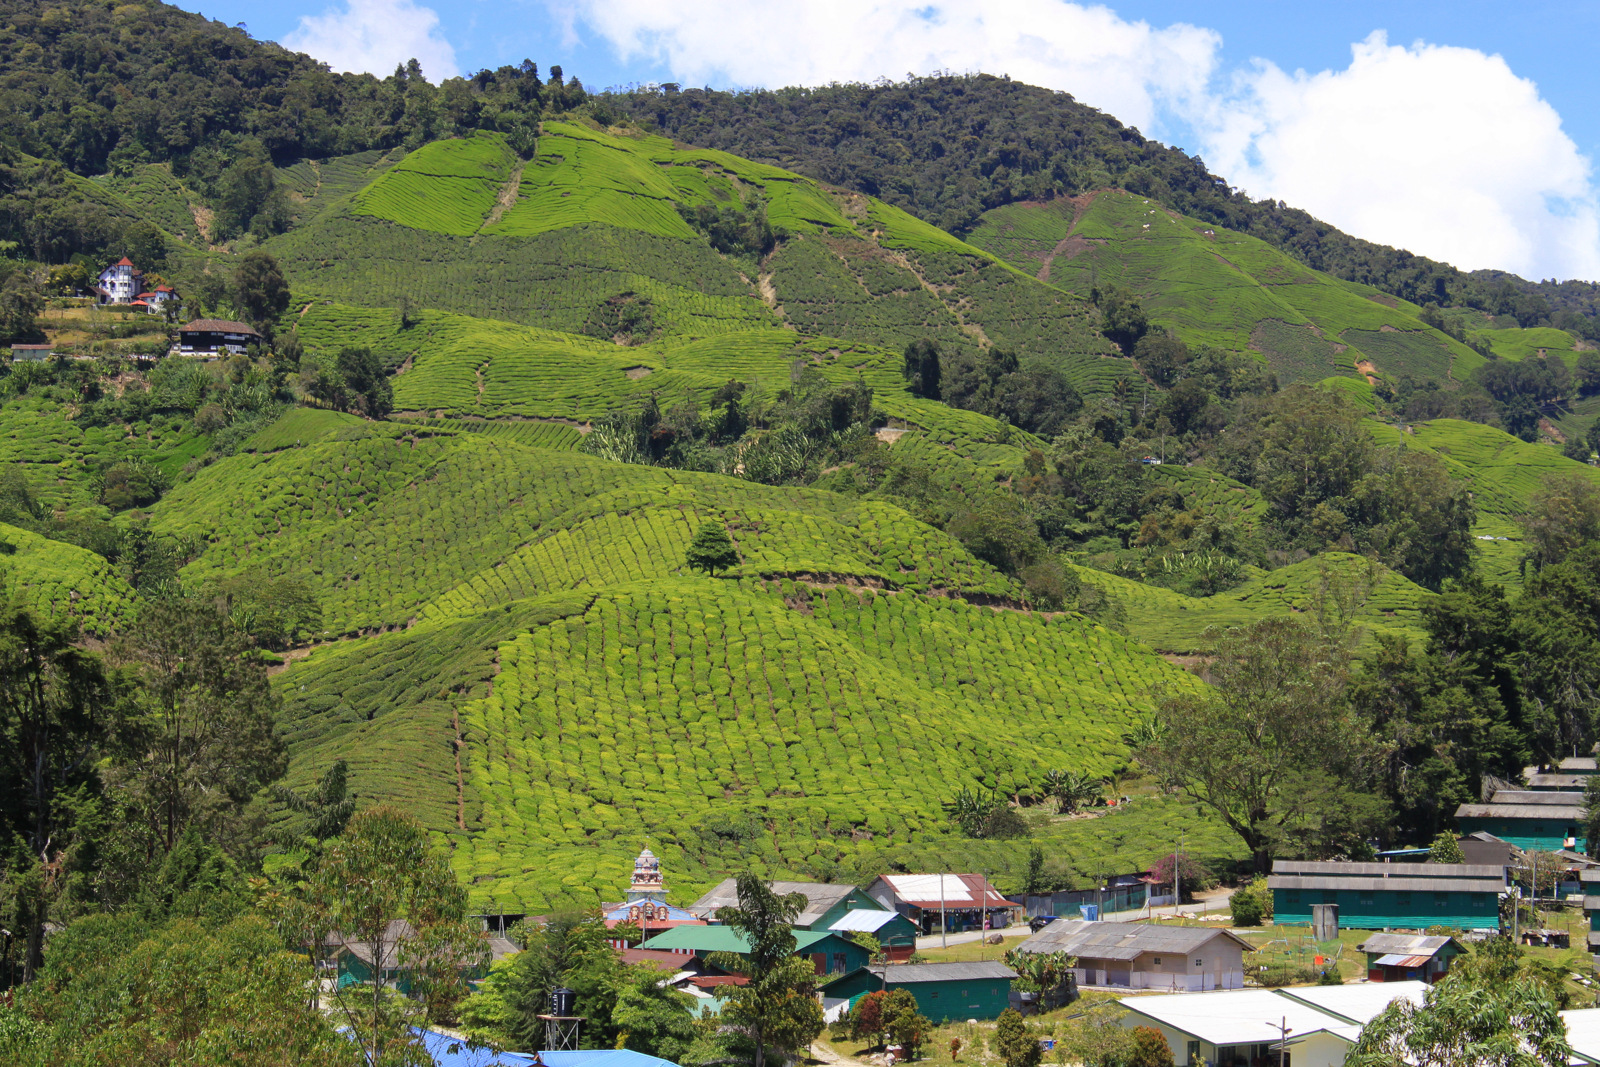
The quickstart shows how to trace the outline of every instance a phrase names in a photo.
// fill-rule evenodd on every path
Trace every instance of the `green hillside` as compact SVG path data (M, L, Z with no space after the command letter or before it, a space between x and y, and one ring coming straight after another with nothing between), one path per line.
M614 361L648 345L663 349L729 334L756 334L785 326L806 338L828 337L898 352L912 339L934 337L956 353L994 345L1059 368L1082 393L1104 393L1135 372L1098 333L1091 307L892 207L723 153L682 148L661 137L610 132L571 122L546 122L533 159L520 162L498 134L442 141L418 149L343 202L267 245L283 263L298 296L361 308L411 305L615 343ZM717 248L690 221L695 209L744 219L756 207L783 238L770 256ZM492 405L495 397L461 369L442 380L396 393L401 408L458 413L479 393ZM499 360L569 361L607 375L594 346L545 336L533 341L516 333ZM646 359L618 365L619 370L671 371ZM463 352L497 340L456 335ZM672 380L658 378L639 390L671 388ZM521 383L501 396L527 402ZM309 321L301 329L315 339L321 326ZM578 417L568 409L538 414Z
M716 476L613 464L581 455L535 449L483 434L369 423L366 434L336 433L298 448L242 454L214 464L168 494L153 512L158 532L203 538L205 551L183 574L195 583L244 572L299 577L313 585L330 636L403 626L419 617L450 616L558 589L610 584L679 573L687 541L706 518L721 517L738 539L744 574L824 574L897 588L1016 596L1012 582L976 560L952 538L915 522L897 508L808 489L767 487Z
M304 224L332 205L355 193L383 174L406 154L403 149L373 150L321 160L301 160L287 167L277 168L276 181L286 193L294 226Z
M943 599L740 581L669 579L512 603L471 619L431 624L318 654L281 676L290 736L316 765L338 752L353 759L358 786L370 774L411 767L399 788L431 826L460 836L455 863L481 905L545 907L564 900L589 901L622 878L644 837L666 858L685 893L743 862L776 871L852 870L917 850L940 850L957 862L997 861L1017 846L952 839L939 807L958 783L1007 791L1029 787L1049 766L1068 765L1107 774L1126 756L1120 737L1159 686L1195 684L1126 639L1081 620L989 610ZM1123 832L1097 842L1089 824L1048 828L1086 874L1097 856L1141 863L1168 844L1155 802L1139 816L1110 817ZM1188 817L1204 848L1226 856L1230 845L1203 821ZM459 778L448 742L462 739ZM1018 647L1030 651L1026 669L1015 659Z
M1116 600L1126 613L1126 627L1130 636L1163 653L1185 655L1203 652L1208 644L1203 634L1210 627L1247 626L1265 617L1284 614L1312 617L1320 610L1332 617L1340 614L1340 597L1349 599L1349 623L1363 631L1363 644L1376 633L1406 634L1414 644L1426 639L1421 627L1420 605L1432 594L1385 567L1350 554L1328 553L1271 572L1261 572L1230 591L1200 599L1083 567L1074 568L1081 580L1099 587Z
M1417 424L1402 434L1387 427L1378 431L1381 441L1430 450L1445 460L1453 475L1467 480L1472 488L1477 515L1474 531L1479 540L1479 573L1488 581L1515 585L1520 583L1520 561L1524 551L1519 518L1528 513L1530 501L1545 476L1577 470L1600 484L1600 469L1565 458L1556 447L1524 442L1496 428L1462 420L1440 419Z
M0 522L0 588L41 614L72 619L87 633L99 637L109 636L133 621L135 593L104 558L94 552Z
M1178 214L1149 198L1120 190L1104 190L1072 199L1013 204L986 213L968 240L1059 288L1084 296L1094 287L1122 286L1136 294L1154 322L1174 329L1189 344L1260 353L1284 384L1341 376L1408 374L1421 379L1461 380L1482 362L1482 356L1416 318L1420 308L1376 290L1314 271L1261 240Z

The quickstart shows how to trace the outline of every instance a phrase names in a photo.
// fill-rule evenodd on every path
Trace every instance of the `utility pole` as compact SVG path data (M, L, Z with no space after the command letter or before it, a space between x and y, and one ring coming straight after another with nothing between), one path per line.
M941 939L941 948L948 948L947 935L947 926L945 892L943 881L945 874L941 871L939 877L940 895Z
M1280 1033L1279 1067L1285 1067L1287 1035L1292 1032L1292 1028L1287 1027L1286 1022L1286 1016L1281 1018L1279 1029Z

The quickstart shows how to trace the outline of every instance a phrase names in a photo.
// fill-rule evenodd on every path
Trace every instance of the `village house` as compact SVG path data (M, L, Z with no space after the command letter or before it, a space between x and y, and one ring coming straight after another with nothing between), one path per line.
M642 943L640 947L649 950L662 950L705 959L716 953L747 954L749 942L732 927L721 925L682 925L667 930ZM812 931L795 929L796 954L810 959L816 975L841 974L867 966L870 961L866 950L843 935L829 931Z
M1281 1062L1297 1067L1341 1067L1365 1024L1396 1000L1405 999L1420 1005L1428 986L1423 982L1411 982L1366 986L1317 987L1289 990L1240 990L1124 998L1118 1002L1129 1010L1122 1020L1123 1027L1152 1026L1164 1035L1178 1065L1197 1067L1250 1067Z
M1422 929L1431 926L1497 930L1499 923L1499 898L1506 884L1504 867L1463 864L1410 863L1375 863L1275 860L1268 884L1274 899L1274 918L1276 925L1311 924L1313 904L1337 904L1340 927L1364 929Z
M883 907L904 915L925 935L941 928L947 932L1004 928L1022 917L1023 909L1020 903L1004 897L980 874L939 873L929 874L881 875L868 886L866 894Z
M848 937L857 932L868 934L876 938L888 962L897 963L907 962L916 950L917 928L905 916L889 911L863 908L846 912L827 928Z
M831 979L821 989L825 1012L831 1008L837 1014L848 1012L860 998L872 992L905 989L912 993L920 1012L936 1024L965 1019L995 1019L1008 1007L1012 982L1018 974L1000 962L957 962L886 965L877 965L859 969Z
M1582 820L1582 791L1520 790L1502 790L1495 791L1487 803L1460 804L1456 812L1457 822L1464 833L1485 832L1496 836L1524 850L1554 851L1566 849L1582 852L1584 845L1579 830Z
M323 966L334 970L339 986L372 982L381 973L384 980L404 994L410 991L409 965L402 953L402 944L415 937L415 930L405 920L390 920L378 942L353 939L341 934L330 934L323 942ZM492 963L521 951L516 944L502 937L486 936L485 942L489 949ZM487 968L475 969L466 975L474 981L486 976Z
M806 897L806 905L792 924L798 929L827 930L838 920L853 911L865 909L878 912L891 910L850 884L819 883L792 881L775 881L767 883L771 891L780 896L798 893ZM721 908L739 906L735 879L729 878L721 882L688 907L689 912L711 922L716 922L716 912Z
M257 343L261 340L260 334L247 324L230 320L198 319L179 328L179 350L182 355L215 357L224 354L243 354L249 345Z
M1022 942L1017 951L1035 953L1063 953L1077 958L1073 971L1078 985L1180 991L1198 991L1243 988L1243 954L1255 948L1230 930L1198 927L1171 927L1145 923L1126 923L1058 919Z
M97 282L91 289L98 302L105 305L126 305L155 313L163 311L169 303L177 300L179 294L171 287L162 283L153 289L145 290L144 272L135 266L131 260L125 257L100 272Z
M1372 982L1388 982L1418 980L1433 984L1447 974L1452 960L1464 952L1464 947L1452 937L1388 933L1378 933L1370 936L1356 948L1367 955L1367 981Z
M12 360L35 361L50 359L54 354L54 345L50 343L36 344L18 344L11 345Z

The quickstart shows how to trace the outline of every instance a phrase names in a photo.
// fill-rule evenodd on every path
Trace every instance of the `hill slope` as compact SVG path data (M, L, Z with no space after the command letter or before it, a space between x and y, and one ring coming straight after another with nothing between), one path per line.
M969 240L1060 288L1086 296L1094 286L1122 286L1137 295L1155 323L1172 327L1188 344L1262 353L1282 384L1338 376L1401 376L1444 382L1465 378L1484 361L1475 351L1417 319L1420 308L1377 291L1313 271L1261 240L1180 215L1149 198L1121 190L1101 190L1075 199L1016 204L990 211L980 219Z

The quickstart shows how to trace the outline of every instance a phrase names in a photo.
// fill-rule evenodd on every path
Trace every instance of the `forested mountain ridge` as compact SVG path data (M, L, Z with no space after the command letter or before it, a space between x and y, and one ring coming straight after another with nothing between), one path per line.
M1065 93L986 74L917 77L901 83L854 84L732 92L664 86L603 95L624 111L683 141L715 147L880 197L962 237L976 227L983 212L1009 204L1074 196L1114 186L1153 198L1187 215L1264 240L1317 270L1381 290L1419 305L1455 303L1515 316L1524 327L1549 322L1588 336L1599 336L1600 287L1591 281L1531 282L1497 271L1462 272L1447 264L1345 234L1303 211L1273 200L1253 201L1207 169L1201 159L1158 143Z

